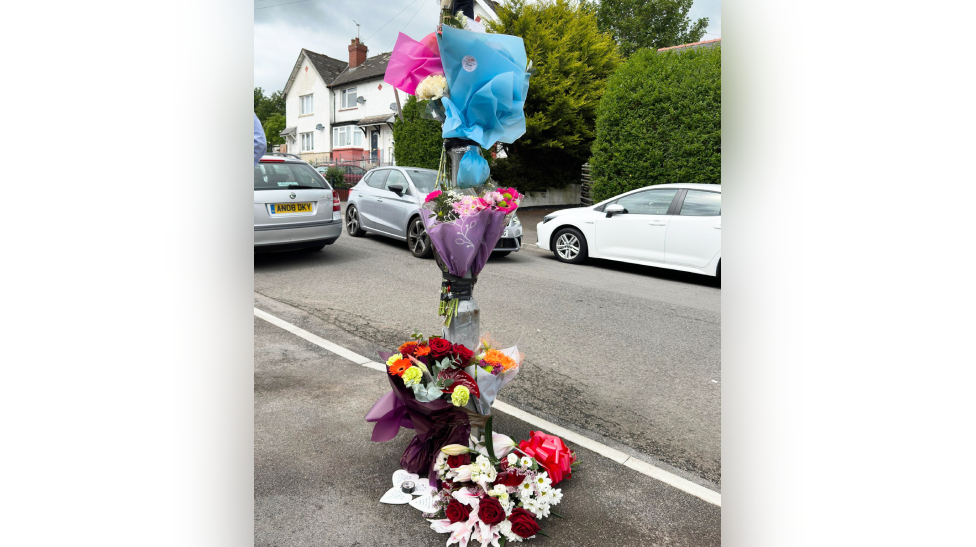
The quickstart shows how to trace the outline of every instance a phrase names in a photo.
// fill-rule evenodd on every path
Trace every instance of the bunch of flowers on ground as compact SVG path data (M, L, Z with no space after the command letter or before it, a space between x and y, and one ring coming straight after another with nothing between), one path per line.
M555 460L559 460L559 467L568 469L576 462L576 456L559 440L559 448L545 453L546 457L540 460L526 453L508 436L491 432L491 418L486 425L485 438L470 440L473 447L454 444L443 447L437 457L434 467L441 486L435 498L436 513L426 515L433 531L450 534L447 546L457 543L464 547L472 540L478 540L483 547L499 547L508 542L518 542L544 534L538 521L551 516L560 516L551 509L562 500L562 490L554 486L563 479L571 477L571 472L559 472L557 480L551 472ZM540 436L556 439L541 432L532 432L533 438ZM521 441L520 446L532 441Z

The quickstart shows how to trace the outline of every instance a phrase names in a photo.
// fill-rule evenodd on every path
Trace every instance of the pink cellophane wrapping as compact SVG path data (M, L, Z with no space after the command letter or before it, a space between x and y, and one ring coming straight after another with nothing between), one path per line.
M434 39L434 50L423 44L430 42L430 36L424 38L424 43L416 41L400 32L389 61L384 80L398 89L412 95L416 93L416 88L423 79L432 75L444 75L444 71L436 45L436 39Z

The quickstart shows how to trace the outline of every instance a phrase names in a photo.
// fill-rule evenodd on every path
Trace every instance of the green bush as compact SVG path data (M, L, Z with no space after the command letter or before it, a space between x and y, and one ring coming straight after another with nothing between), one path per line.
M345 174L344 170L337 167L329 167L324 174L324 177L333 188L341 188L345 187Z
M666 183L721 183L721 50L717 47L657 53L653 50L641 50L620 67L607 82L607 88L597 111L596 136L591 161L594 201L600 201L621 193L645 186Z
M434 120L422 118L420 115L425 105L418 102L415 96L411 96L402 107L403 113L403 122L397 117L393 125L394 145L394 152L397 165L422 168L437 169L439 164L442 148L442 125Z

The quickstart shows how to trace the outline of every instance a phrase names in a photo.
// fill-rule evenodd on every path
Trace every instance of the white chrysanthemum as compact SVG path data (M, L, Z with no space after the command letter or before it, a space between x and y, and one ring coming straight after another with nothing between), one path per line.
M418 100L422 100L440 99L448 94L448 88L445 76L441 75L431 75L422 80L416 89L416 95Z
M531 496L534 491L533 484L530 480L525 480L519 485L518 490L520 496L524 499L528 496Z
M532 463L532 459L526 456L527 457L522 457L520 461L520 465L523 467L531 467Z
M542 491L542 487L549 487L553 483L546 472L541 473L535 478L536 488Z
M550 497L550 504L553 505L559 504L562 498L562 494L561 489L553 489L548 493Z

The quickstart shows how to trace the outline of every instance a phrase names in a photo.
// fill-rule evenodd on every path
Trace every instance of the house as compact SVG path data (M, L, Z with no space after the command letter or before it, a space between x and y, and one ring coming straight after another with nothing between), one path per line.
M720 47L721 38L711 40L673 46L665 48L659 48L657 52L668 51L675 51L680 52L685 50L701 48L709 48Z
M374 163L391 163L393 159L392 125L395 113L394 87L382 82L391 53L385 53L371 58L367 57L367 47L354 37L348 47L349 57L348 63L303 48L284 89L286 112L286 129L281 132L287 150L314 164L337 160L369 160ZM401 102L407 98L401 93Z

